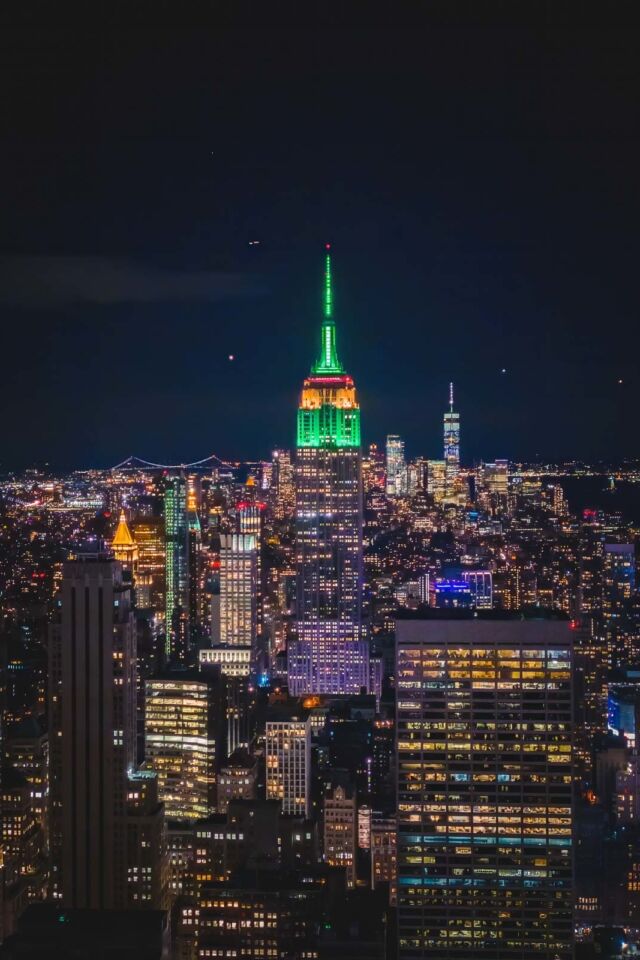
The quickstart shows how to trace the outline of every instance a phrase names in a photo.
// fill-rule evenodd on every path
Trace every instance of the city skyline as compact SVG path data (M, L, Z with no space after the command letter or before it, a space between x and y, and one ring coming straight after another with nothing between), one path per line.
M268 58L259 29L208 36L206 49L196 29L176 34L161 23L154 33L104 34L100 55L86 62L87 46L73 29L54 43L45 26L6 30L14 53L3 62L4 87L15 91L1 164L8 190L0 264L0 300L8 353L15 357L1 388L7 428L0 466L5 471L47 461L62 469L110 466L132 453L171 463L203 456L211 449L234 460L268 455L270 448L292 446L290 405L315 336L312 319L318 294L317 256L324 242L334 243L344 354L357 378L366 419L365 442L395 433L405 436L409 452L436 455L443 395L452 379L465 425L465 459L634 456L633 412L640 399L633 359L639 306L634 271L639 196L634 183L639 154L634 99L638 67L632 36L620 22L603 37L586 24L561 25L555 32L541 9L537 33L524 13L511 10L509 20L459 26L435 15L426 34L398 26L391 33L331 31L274 32ZM210 436L202 439L198 425L206 415Z
M619 8L587 12L495 1L354 14L348 4L324 6L311 21L308 7L213 13L111 4L96 21L37 18L17 7L3 19L3 216L0 231L0 315L4 321L0 490L0 960L113 956L143 960L468 960L627 960L640 957L640 450L635 414L640 404L638 251L640 134L640 32Z

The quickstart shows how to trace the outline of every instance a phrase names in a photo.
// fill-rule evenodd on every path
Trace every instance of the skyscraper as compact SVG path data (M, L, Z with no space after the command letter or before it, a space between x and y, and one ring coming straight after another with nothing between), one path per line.
M127 832L126 815L128 772L133 770L135 758L135 637L129 585L123 582L121 564L104 554L87 554L64 564L59 621L52 626L50 645L50 685L49 708L50 754L50 812L53 897L70 906L101 908L125 907L127 900Z
M453 383L449 385L449 410L444 413L444 457L446 468L446 479L448 491L450 492L454 481L458 475L460 467L460 417L458 412L454 411L454 398Z
M640 644L637 638L637 628L628 621L629 602L636 590L636 570L635 547L633 543L606 543L604 547L602 617L609 667L625 666L636 659Z
M325 293L320 356L303 386L297 421L296 492L296 605L297 639L289 648L289 688L294 695L309 693L347 694L369 686L368 644L365 639L361 612L363 577L362 535L363 516L360 437L360 411L352 378L346 374L337 356L330 256L326 254Z
M164 498L166 566L165 617L166 643L166 654L169 659L182 662L186 661L188 628L188 538L186 481L184 475L170 477L167 482Z
M291 815L309 817L311 809L310 784L311 766L311 729L310 720L291 715L281 719L267 720L266 725L266 799L281 801L283 813Z
M198 512L198 478L194 475L188 475L187 480L187 498L186 502L187 518L187 605L188 633L189 641L193 642L197 639L199 623L200 567L201 535L201 527Z
M292 517L295 512L295 492L294 469L290 450L277 449L273 451L272 468L272 480L271 487L273 512L275 517L280 520Z
M165 807L167 817L176 820L204 819L215 810L216 739L221 735L217 723L219 706L217 688L204 675L195 671L175 671L146 681L145 712L145 754L147 763L158 775L158 794Z
M226 647L237 647L254 649L257 631L257 554L256 539L253 534L223 534L220 539L220 643Z
M397 622L398 820L398 911L400 960L447 960L539 957L548 960L569 960L573 953L571 634L567 621L476 618L471 612L444 619L435 612L431 617Z
M136 583L136 604L138 608L151 610L157 615L165 612L165 561L166 551L163 522L161 517L141 517L134 520L131 525L131 530L138 552Z
M407 479L407 467L405 457L405 443L398 435L388 435L386 439L386 492L388 496L400 496L406 493Z

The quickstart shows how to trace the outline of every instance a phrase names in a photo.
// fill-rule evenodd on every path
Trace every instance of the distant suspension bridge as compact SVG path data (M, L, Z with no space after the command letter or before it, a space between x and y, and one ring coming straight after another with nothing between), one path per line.
M170 470L204 470L217 467L232 468L239 464L230 462L224 461L215 454L212 454L205 458L188 463L168 464L162 464L149 461L136 456L130 456L120 463L112 467L112 471L120 471L153 469Z

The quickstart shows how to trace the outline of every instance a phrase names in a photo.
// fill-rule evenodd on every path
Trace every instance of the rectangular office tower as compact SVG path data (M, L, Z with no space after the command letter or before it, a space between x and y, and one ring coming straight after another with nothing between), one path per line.
M325 314L321 334L320 358L304 382L297 420L296 493L296 602L297 642L290 645L288 653L288 684L292 694L352 694L369 687L369 660L362 622L363 554L362 536L363 516L361 462L360 411L353 379L345 373L336 352L336 329L333 317L330 258L326 257Z
M282 812L289 815L309 817L311 809L310 782L311 766L311 733L310 720L295 716L266 722L266 797L270 800L279 800L282 805Z
M399 960L458 960L484 957L488 960L569 960L572 955L572 783L571 636L567 621L507 619L464 611L448 614L436 611L420 619L400 620L397 625L398 872Z
M173 671L145 682L145 753L147 765L157 773L159 799L164 803L167 819L187 821L207 818L215 810L216 760L216 742L220 735L221 712L219 691L214 682L196 671Z
M64 563L59 618L51 629L49 670L50 796L52 895L70 907L119 908L127 906L127 798L128 774L135 766L135 638L129 585L123 583L120 563L105 554L92 554Z

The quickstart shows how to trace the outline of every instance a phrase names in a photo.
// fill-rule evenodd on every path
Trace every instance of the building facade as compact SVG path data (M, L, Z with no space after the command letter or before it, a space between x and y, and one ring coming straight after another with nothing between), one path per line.
M311 726L309 720L292 717L287 719L266 721L266 799L280 800L283 813L298 816L310 817L311 808L310 785L311 763Z
M69 907L123 908L127 901L127 831L126 827L128 776L135 763L136 656L130 585L123 581L120 563L104 554L88 554L64 563L58 623L53 623L50 640L50 686L49 709L50 750L50 835L53 897Z
M449 394L449 409L444 414L443 426L444 444L444 456L446 475L447 492L450 492L457 477L460 469L460 417L458 412L454 410L454 398L453 383L450 383Z
M567 621L482 619L461 613L458 617L404 620L397 623L398 818L398 897L399 953L400 960L539 957L548 960L572 958L572 773L571 634Z
M194 671L177 672L146 680L145 711L145 753L147 766L157 774L159 799L164 803L167 818L174 820L198 820L206 817L215 811L216 763L216 740L219 735L216 722L218 709L216 688L206 677Z
M369 686L368 646L362 621L363 559L362 531L363 517L360 434L360 412L353 379L345 373L337 354L329 253L326 262L325 311L321 334L321 353L303 387L297 423L296 490L296 616L297 640L289 645L288 679L290 691L295 695L312 693L343 694L356 693Z

